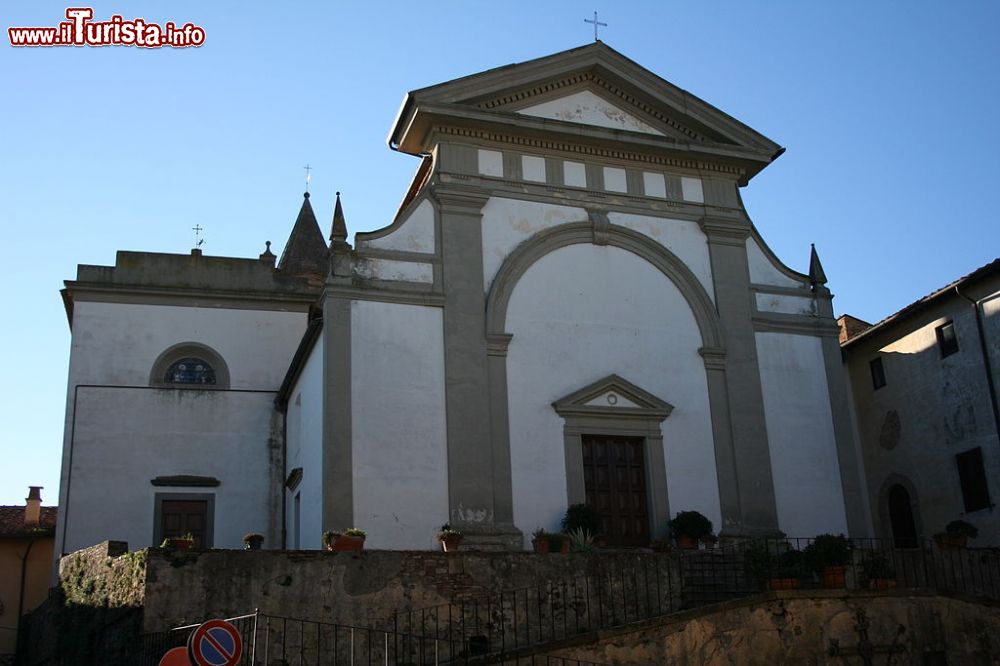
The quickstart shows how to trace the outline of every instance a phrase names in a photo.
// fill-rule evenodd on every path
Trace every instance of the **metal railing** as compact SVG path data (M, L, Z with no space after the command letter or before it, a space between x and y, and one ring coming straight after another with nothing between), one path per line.
M649 554L638 554L629 558L629 566L601 567L593 573L420 609L395 612L391 619L392 630L397 636L442 642L450 648L452 656L462 658L504 654L514 651L564 640L589 633L667 614L680 609L680 595L678 571L674 560Z
M401 665L499 663L521 666L592 666L592 662L577 661L544 654L571 639L715 602L755 595L766 589L821 588L831 584L814 568L815 538L784 538L780 539L748 539L717 548L682 552L679 559L639 553L595 565L590 573L469 598L427 608L395 612L382 627L364 627L255 613L230 619L243 634L245 650L241 666L318 666L328 664L397 664ZM989 549L948 549L926 540L914 542L912 548L897 548L890 539L849 539L842 578L832 584L850 589L889 588L929 589L1000 600L1000 551ZM159 658L168 648L185 644L193 625L142 637L143 653ZM132 664L159 663L137 659Z
M752 539L721 548L686 556L682 559L685 605L693 606L754 594L765 589L813 589L820 588L879 589L897 588L930 589L992 599L1000 599L1000 551L990 549L942 547L932 540L914 540L905 548L897 547L891 539L848 539L843 569L825 574L818 567L817 551L822 550L814 538L783 538L779 539Z
M226 619L240 630L244 648L240 666L268 666L387 665L418 665L459 664L477 660L461 645L443 640L397 633L392 631L255 613ZM172 648L186 646L190 633L199 625L193 624L142 636L136 655L127 662L134 665L158 664L163 655ZM520 666L603 666L599 664L547 655L528 655L489 661Z

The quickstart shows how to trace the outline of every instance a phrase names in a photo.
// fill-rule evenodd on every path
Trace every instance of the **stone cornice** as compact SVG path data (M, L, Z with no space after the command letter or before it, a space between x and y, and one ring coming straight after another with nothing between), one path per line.
M589 71L571 75L555 81L548 82L512 93L496 96L480 101L477 106L484 109L501 109L508 106L522 107L525 102L537 101L538 98L567 87L579 86L583 84L592 83L630 106L638 109L667 126L692 140L705 143L712 143L707 137L681 124L617 86L610 83L593 72Z
M719 347L703 347L698 350L699 355L701 355L706 369L711 370L724 370L725 366L726 350Z
M447 125L435 126L434 131L443 135L463 137L503 144L518 146L525 146L538 151L547 153L555 151L629 162L637 162L669 167L712 172L743 178L748 174L745 168L705 160L670 157L659 154L584 144L560 140L531 137L505 132ZM677 144L677 148L681 149L681 144ZM658 151L664 148L659 146Z
M798 315L779 313L764 313L758 312L753 317L754 332L771 332L839 338L839 328L835 320L823 317L807 317Z
M454 184L445 185L438 183L431 186L429 193L438 204L439 212L443 215L448 214L470 216L481 216L483 208L490 198L490 192L481 189Z
M512 338L512 334L502 333L503 334L496 333L486 335L487 353L490 356L506 357L509 344Z
M744 220L736 218L726 218L706 215L699 220L699 224L706 235L710 244L732 245L741 247L745 247L746 240L751 234L751 225Z

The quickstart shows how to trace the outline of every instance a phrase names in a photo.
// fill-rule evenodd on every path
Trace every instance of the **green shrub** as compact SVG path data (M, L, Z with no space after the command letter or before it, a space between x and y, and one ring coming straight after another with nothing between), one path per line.
M950 535L962 535L974 540L978 535L978 529L970 523L963 520L954 520L946 525L946 532Z
M713 526L709 519L697 511L681 511L676 514L674 518L669 521L670 530L674 536L685 535L694 539L698 539L712 534Z
M564 532L568 534L581 529L589 533L590 535L595 536L600 533L600 521L596 510L591 506L584 503L580 503L569 506L562 521L561 526Z
M804 551L806 562L816 571L829 567L846 565L850 562L851 546L849 541L844 535L820 534L813 541Z

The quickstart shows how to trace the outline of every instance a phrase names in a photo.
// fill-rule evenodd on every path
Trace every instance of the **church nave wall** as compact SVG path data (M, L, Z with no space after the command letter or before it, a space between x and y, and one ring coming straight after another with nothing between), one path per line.
M351 302L351 416L354 525L369 532L367 547L377 549L437 549L436 534L441 524L448 522L448 470L445 410L444 348L441 308L368 301Z
M695 318L681 291L663 273L639 257L616 247L577 244L555 250L532 265L515 287L507 311L506 330L513 335L507 356L511 460L515 524L524 532L526 545L534 528L556 529L568 503L566 458L564 450L564 421L554 410L551 403L613 373L675 407L661 427L669 511L698 509L720 527L721 513L706 373L703 358L697 353L703 342ZM652 525L654 535L667 526Z

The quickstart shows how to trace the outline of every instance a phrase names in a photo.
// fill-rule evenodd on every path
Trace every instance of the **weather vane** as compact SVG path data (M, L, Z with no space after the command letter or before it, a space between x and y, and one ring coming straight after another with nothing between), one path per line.
M310 171L311 173L311 168L308 163L305 167L303 167L306 173L305 179L306 191L307 193L309 190L309 186L311 178Z
M594 20L587 19L583 19L585 23L592 23L594 26L594 38L595 42L599 41L598 32L598 26L607 27L608 23L598 22L598 12L594 11Z
M196 241L195 248L199 247L205 243L204 239L200 238L200 234L204 229L200 225L196 224L196 226L192 228L196 235Z

